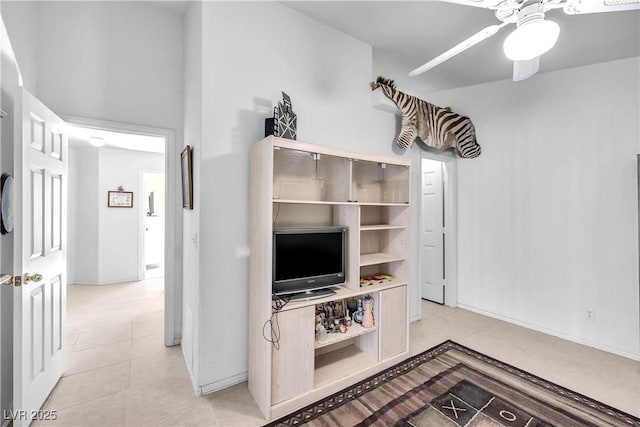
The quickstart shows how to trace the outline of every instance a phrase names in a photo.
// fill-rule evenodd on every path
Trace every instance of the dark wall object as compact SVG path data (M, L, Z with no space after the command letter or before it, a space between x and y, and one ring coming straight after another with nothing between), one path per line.
M3 234L7 234L14 230L14 178L10 175L6 174L2 174L0 181L0 212L1 210L0 219L0 232Z

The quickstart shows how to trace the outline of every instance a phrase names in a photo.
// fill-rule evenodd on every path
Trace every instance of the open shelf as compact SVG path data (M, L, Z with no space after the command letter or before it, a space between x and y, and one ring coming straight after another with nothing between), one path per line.
M401 203L392 203L372 202L360 202L356 201L355 203L356 203L362 206L409 206L409 202Z
M353 345L347 346L315 357L314 383L314 387L318 387L335 381L339 379L367 369L378 363L377 358Z
M362 225L360 228L361 231L372 231L385 230L404 229L408 227L405 225L399 225L381 224L378 224L374 225Z
M273 203L294 204L305 204L328 205L352 205L352 202L328 201L304 200L282 199L273 199Z
M360 254L360 267L366 266L406 260L406 258L386 253L378 252L378 253Z
M318 349L341 342L346 340L372 332L376 330L375 326L371 328L364 328L359 324L353 321L352 325L348 329L346 333L328 333L327 336L326 341L322 342L315 341L314 349Z

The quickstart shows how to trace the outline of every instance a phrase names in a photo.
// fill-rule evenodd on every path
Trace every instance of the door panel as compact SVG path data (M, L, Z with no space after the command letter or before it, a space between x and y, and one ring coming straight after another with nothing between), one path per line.
M421 297L439 303L444 303L444 287L443 216L443 206L442 163L434 160L422 159L421 217L420 231L421 287Z
M63 302L62 297L62 287L61 276L57 276L51 279L51 292L52 296L51 301L51 334L52 338L51 343L51 355L62 349L62 345L64 333L62 329Z
M31 133L31 137L30 144L33 149L37 151L44 152L44 148L45 144L44 137L45 134L44 130L45 126L45 122L34 115L30 115Z
M30 196L31 202L31 260L44 255L44 219L45 215L44 208L44 189L45 185L44 178L45 173L44 169L33 169L31 172L31 192Z
M55 158L61 160L63 141L63 134L59 131L53 131L51 134L51 144L50 155Z
M61 250L62 232L62 175L55 175L51 177L51 189L52 187L51 196L51 244L50 251Z
M63 373L65 365L64 333L66 306L66 198L67 194L66 163L67 137L61 130L65 129L64 122L26 91L22 91L16 102L14 169L16 180L16 219L14 241L14 274L22 277L21 286L14 287L14 408L28 415L39 409ZM14 426L21 427L31 424L29 417L14 420Z
M44 351L45 353L45 332L44 328L45 316L45 297L44 286L36 286L31 289L30 296L30 314L31 334L31 346L32 348L30 361L31 381L35 380L44 370L45 362Z
M406 286L401 286L381 291L379 300L380 304L380 320L379 325L380 333L380 360L384 361L389 358L404 352L407 350L407 314L406 309L407 305Z

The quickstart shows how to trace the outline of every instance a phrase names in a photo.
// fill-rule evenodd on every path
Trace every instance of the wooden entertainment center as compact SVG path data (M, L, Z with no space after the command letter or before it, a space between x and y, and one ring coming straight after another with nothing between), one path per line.
M409 350L408 297L411 216L410 161L397 158L370 155L278 138L270 136L253 145L251 156L251 229L249 347L249 390L267 420L273 420L366 378L405 359ZM331 287L337 294L307 301L290 301L276 314L279 331L278 350L271 342L271 326L267 323L272 317L272 240L274 227L309 227L338 225L347 227L345 283ZM373 297L375 326L369 329L355 324L345 333L332 333L325 342L315 340L315 304L367 296ZM390 281L361 286L359 278L382 274L393 276Z

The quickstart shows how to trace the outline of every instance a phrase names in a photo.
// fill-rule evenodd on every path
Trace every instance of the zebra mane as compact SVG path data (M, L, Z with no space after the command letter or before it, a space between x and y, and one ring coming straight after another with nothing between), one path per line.
M391 79L386 78L382 76L378 76L376 80L376 83L384 85L389 87L393 89L396 89L395 81Z

